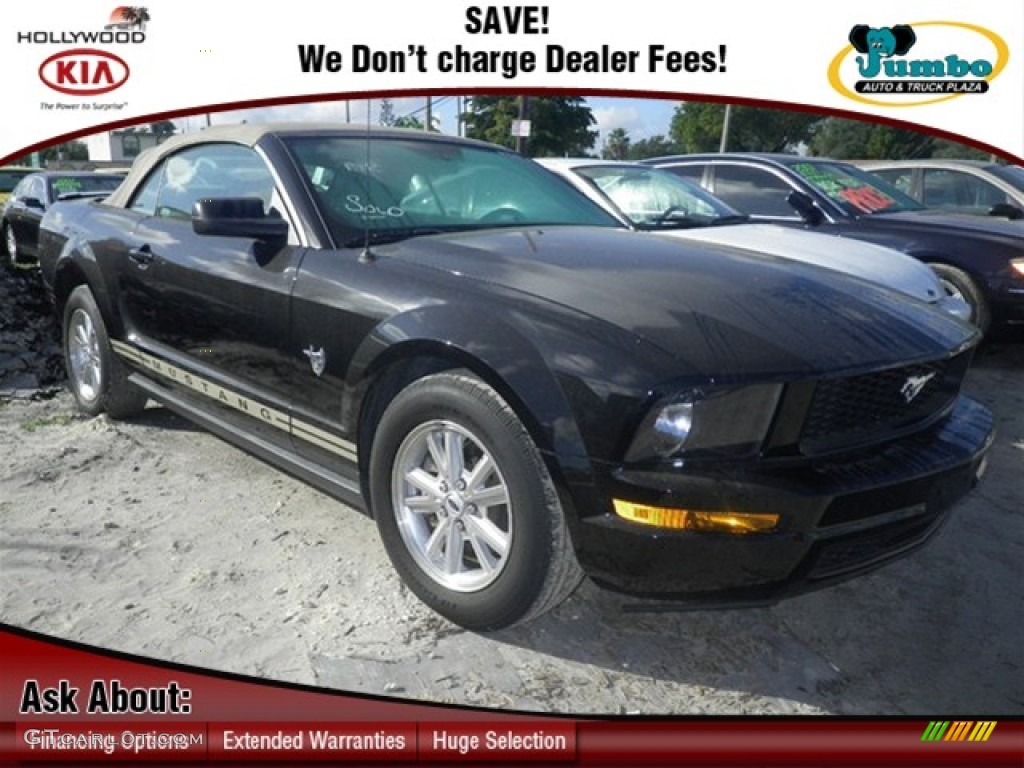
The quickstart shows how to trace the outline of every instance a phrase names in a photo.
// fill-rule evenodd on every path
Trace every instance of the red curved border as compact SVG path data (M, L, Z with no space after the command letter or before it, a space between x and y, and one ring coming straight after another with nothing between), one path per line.
M591 89L573 90L561 88L537 88L525 89L492 87L488 88L450 89L440 88L321 93L227 102L178 110L169 110L101 124L63 134L32 144L16 152L0 158L0 163L54 145L97 133L166 119L250 108L320 102L378 98L424 96L491 95L584 96L658 99L662 100L722 103L770 108L832 116L883 124L893 127L912 130L968 145L1016 164L1024 165L1024 158L988 144L954 133L906 121L840 109L826 109L818 106L761 99L660 91L647 91L623 89Z
M110 52L98 49L79 48L66 50L52 55L43 61L38 70L39 77L45 85L53 90L69 95L78 96L90 96L108 93L124 85L130 74L130 68L122 58ZM65 88L50 82L44 75L43 69L53 61L71 55L90 55L113 60L122 66L124 70L124 77L114 85L96 89L85 90Z

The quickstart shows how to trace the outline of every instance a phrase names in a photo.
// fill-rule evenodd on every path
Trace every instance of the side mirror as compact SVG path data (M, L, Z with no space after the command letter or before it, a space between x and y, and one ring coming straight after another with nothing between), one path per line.
M27 208L31 208L44 211L45 207L41 200L35 197L24 197L20 200Z
M277 214L265 214L263 201L259 198L213 198L195 201L191 218L193 229L197 234L206 235L247 238L264 241L286 240L288 232L288 223Z
M797 212L809 226L819 226L824 220L824 214L811 197L804 193L797 190L793 190L787 196L786 200Z
M1007 203L999 203L992 206L988 212L989 216L1004 217L1011 220L1015 220L1024 218L1024 210L1014 205Z

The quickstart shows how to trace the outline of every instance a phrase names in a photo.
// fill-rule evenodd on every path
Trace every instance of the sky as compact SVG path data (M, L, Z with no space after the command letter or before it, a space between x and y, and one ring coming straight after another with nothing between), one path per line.
M592 150L599 152L608 133L615 128L624 128L633 141L660 134L667 135L670 121L678 101L628 98L588 98L600 135ZM351 101L319 102L293 106L267 107L210 114L211 124L246 122L267 122L277 120L321 121L345 121L347 116L354 122L366 122L368 107L371 122L378 123L381 99L360 99ZM440 118L440 130L453 135L457 129L457 99L453 96L433 98L432 112ZM413 115L423 120L425 109L425 97L395 98L391 100L395 117ZM202 129L206 123L205 116L194 116L190 118L179 118L174 121L179 127L189 131Z

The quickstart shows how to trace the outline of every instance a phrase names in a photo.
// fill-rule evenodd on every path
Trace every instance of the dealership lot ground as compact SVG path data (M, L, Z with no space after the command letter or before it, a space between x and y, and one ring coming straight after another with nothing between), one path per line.
M1024 714L1024 480L1024 340L1018 336L983 346L966 388L996 412L999 432L986 482L957 507L948 525L923 550L870 576L769 608L679 613L637 612L635 604L585 585L559 610L522 628L486 635L464 632L427 611L399 584L379 543L372 521L157 407L130 423L76 416L66 391L44 399L7 399L0 407L0 434L5 470L0 478L0 622L60 638L205 668L380 695L492 707L577 713L846 714Z

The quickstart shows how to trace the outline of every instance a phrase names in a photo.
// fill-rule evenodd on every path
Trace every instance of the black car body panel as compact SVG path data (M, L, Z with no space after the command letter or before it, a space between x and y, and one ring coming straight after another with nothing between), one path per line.
M89 172L40 171L28 174L21 179L0 211L0 240L10 256L10 231L16 243L17 262L33 263L38 254L39 225L47 209L59 199L104 196L121 184L122 178L114 175Z
M244 126L177 140L132 174L119 192L103 202L53 206L43 222L42 274L59 311L77 285L93 292L116 351L148 394L222 435L354 504L365 496L376 416L405 385L438 370L467 369L499 393L524 424L553 480L580 565L605 586L643 595L724 594L730 599L767 599L869 568L919 545L943 518L945 509L975 482L992 437L991 415L958 392L979 333L944 313L876 286L813 267L724 248L705 248L618 230L595 208L579 214L594 225L505 223L381 240L339 246L337 212L323 208L327 174L315 161L292 153L291 137L350 137L359 133L322 128ZM148 184L178 153L208 145L251 147L274 171L277 210L291 226L288 242L196 234L190 221L132 210ZM717 450L712 424L707 450L661 458L631 454L654 408L681 393L710 400L760 388L772 393L759 445L743 453ZM613 498L648 504L777 513L781 523L772 533L750 535L664 530L618 517ZM373 135L377 141L431 142L438 162L472 142L387 130ZM336 203L372 212L374 227L406 215L401 206L351 195ZM836 386L864 389L855 403L821 404ZM844 505L854 510L836 523L827 516ZM839 566L817 565L826 546ZM920 378L910 398L899 393ZM877 538L858 548L856 536Z
M690 155L656 158L643 162L696 179L715 195L757 219L788 226L811 229L863 240L902 251L927 263L949 265L968 274L981 289L991 309L995 323L1024 324L1024 230L1019 222L993 217L980 217L926 209L872 212L839 205L793 168L823 164L845 166L835 161L789 155L746 153L725 153L718 155ZM821 222L809 224L785 201L787 193L794 190L809 196L822 215ZM719 178L725 168L732 174L744 174L745 178L725 181ZM903 197L897 190L891 189L893 196Z

